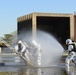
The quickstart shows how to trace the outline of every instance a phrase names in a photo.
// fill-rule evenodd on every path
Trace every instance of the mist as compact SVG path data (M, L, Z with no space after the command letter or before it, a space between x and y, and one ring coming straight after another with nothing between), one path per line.
M41 63L42 65L40 66L48 66L55 65L59 63L64 51L63 47L61 45L56 39L57 38L55 38L51 35L48 33L42 31L38 31L37 40L38 43L40 43L41 49Z
M41 67L49 67L53 65L55 65L59 63L64 51L64 49L58 41L50 34L49 33L38 30L37 29L37 33L35 37L32 37L32 35L30 31L26 33L21 33L19 36L19 37L22 41L27 42L27 41L30 42L33 40L35 40L39 45L40 43L41 51ZM29 58L33 61L34 61L36 60Z

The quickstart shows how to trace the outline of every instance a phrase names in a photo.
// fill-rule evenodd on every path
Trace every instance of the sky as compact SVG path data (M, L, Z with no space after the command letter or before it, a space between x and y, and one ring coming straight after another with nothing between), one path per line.
M44 12L49 13L69 13L74 14L75 11L76 13L76 0L0 0L0 36L3 36L5 34L9 34L17 30L17 18L21 16L29 14L35 12L41 12L46 13Z

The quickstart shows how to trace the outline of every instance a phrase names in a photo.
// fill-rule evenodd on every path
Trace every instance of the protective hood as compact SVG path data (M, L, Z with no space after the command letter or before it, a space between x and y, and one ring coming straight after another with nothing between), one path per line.
M67 39L66 42L66 44L71 44L72 42L72 40L71 39Z

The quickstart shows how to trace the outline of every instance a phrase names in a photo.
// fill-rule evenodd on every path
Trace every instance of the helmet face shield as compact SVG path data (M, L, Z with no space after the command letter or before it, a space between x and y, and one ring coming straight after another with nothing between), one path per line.
M66 46L68 44L66 41Z

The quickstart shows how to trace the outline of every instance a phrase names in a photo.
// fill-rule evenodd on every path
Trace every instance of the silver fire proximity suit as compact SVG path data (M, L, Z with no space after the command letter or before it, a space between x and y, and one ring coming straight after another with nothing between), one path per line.
M17 45L15 46L15 50L25 57L29 60L27 53L26 45L20 40L19 40Z
M15 49L16 51L21 53L25 51L26 47L23 43L23 42L19 40L16 46L15 45Z
M73 42L71 41L73 40L68 39L67 38L66 43L68 46L68 50L69 52L67 57L65 61L66 68L69 70L70 66L69 68L69 65L72 59L73 63L75 61L74 58L76 55L75 47L75 43Z
M36 52L37 58L37 63L39 67L41 64L41 51L40 44L37 44L33 39L32 43L35 47L37 50L37 54Z

